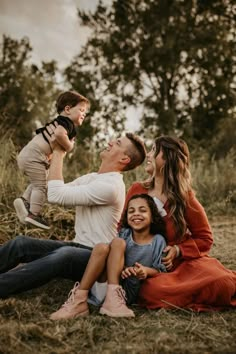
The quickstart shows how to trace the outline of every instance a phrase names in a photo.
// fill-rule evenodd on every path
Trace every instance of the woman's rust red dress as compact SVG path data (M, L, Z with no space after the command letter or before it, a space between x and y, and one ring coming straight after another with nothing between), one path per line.
M217 259L207 256L213 242L212 232L206 215L204 209L191 191L188 205L186 209L185 217L188 227L188 231L183 240L178 245L181 251L181 256L175 260L173 270L168 273L158 273L155 277L149 278L144 281L140 291L139 302L141 306L151 309L162 308L189 308L198 311L207 311L223 309L227 307L236 306L236 272L226 269ZM168 244L172 245L176 244L175 235L175 230L172 218L168 216L168 200L164 207L167 213L164 218L166 225L166 236ZM149 192L139 183L134 183L128 191L126 199L126 204L132 195Z

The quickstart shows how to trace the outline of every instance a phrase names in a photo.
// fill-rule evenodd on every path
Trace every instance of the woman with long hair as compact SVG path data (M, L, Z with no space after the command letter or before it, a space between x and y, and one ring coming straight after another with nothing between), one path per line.
M150 309L159 308L189 308L199 311L215 310L224 308L228 306L236 306L236 272L227 269L217 260L208 255L213 242L212 232L204 209L197 199L191 186L191 175L189 169L190 158L187 145L183 140L167 136L160 136L155 141L151 150L147 155L147 163L146 170L151 177L144 182L137 182L132 185L127 193L126 202L127 204L132 195L139 193L146 193L153 197L166 225L166 237L168 245L165 249L166 255L162 260L168 271L167 273L158 273L154 277L148 278L144 281L139 294L139 304Z

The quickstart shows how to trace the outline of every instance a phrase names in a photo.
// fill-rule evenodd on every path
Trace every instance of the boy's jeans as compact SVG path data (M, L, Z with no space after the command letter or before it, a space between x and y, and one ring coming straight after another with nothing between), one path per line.
M88 262L91 253L91 249L85 248L78 243L49 240L44 240L21 236L17 236L16 238L8 242L0 247L0 298L6 298L12 294L17 293L37 287L42 285L57 277L62 277L77 281L81 279ZM27 263L15 268L20 263Z

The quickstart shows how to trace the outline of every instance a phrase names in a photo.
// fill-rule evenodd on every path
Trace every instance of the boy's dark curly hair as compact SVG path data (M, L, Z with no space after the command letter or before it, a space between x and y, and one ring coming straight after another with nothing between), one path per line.
M121 227L124 228L128 228L130 227L128 223L127 218L128 209L130 201L136 199L140 198L145 199L147 203L149 208L150 208L152 221L150 227L150 233L153 235L157 234L161 234L164 238L166 233L165 230L165 224L162 218L152 197L147 194L136 194L131 197L128 202L125 212L124 211L123 217L121 221Z

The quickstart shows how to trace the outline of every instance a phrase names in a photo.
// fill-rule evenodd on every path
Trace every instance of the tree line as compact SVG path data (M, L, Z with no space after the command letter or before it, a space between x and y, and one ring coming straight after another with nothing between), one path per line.
M236 107L236 60L235 49L236 7L232 0L144 0L115 0L110 7L106 6L100 0L95 13L78 11L78 15L82 25L89 27L91 34L78 56L60 73L56 61L44 62L39 65L32 64L30 57L32 50L29 39L16 40L3 35L0 56L0 125L2 134L11 138L17 146L21 147L29 140L35 128L55 116L54 103L59 91L72 88L80 92L91 100L91 111L83 126L79 129L78 144L89 151L92 141L97 147L107 132L113 131L117 134L124 130L127 109L132 106L135 112L141 112L140 127L137 132L147 139L151 139L160 134L173 134L184 138L190 146L209 150L210 156L223 157L233 148L234 140ZM59 85L57 79L58 73L63 80L63 85Z

